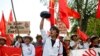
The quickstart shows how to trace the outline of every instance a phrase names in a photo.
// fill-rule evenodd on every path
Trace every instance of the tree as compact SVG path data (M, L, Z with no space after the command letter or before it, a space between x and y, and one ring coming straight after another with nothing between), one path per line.
M87 30L87 25L89 24L87 24L90 17L96 17L94 16L96 12L97 0L74 0L74 2L72 8L76 9L79 13L80 13L81 17L79 21L79 25L84 32Z

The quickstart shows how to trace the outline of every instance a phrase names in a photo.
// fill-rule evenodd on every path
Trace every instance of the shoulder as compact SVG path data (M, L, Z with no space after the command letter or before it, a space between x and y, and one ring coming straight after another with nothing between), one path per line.
M34 47L34 45L32 44L28 44L32 47Z

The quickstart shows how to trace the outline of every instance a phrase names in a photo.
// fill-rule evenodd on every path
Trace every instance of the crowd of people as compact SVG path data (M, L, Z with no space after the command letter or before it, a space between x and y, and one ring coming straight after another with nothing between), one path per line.
M73 50L80 49L95 48L100 48L100 37L95 35L94 35L90 37L85 41L82 41L77 34L74 34L70 36L72 37L67 37L59 36L59 30L56 26L52 26L50 29L50 34L48 35L43 28L44 24L44 18L43 18L40 23L40 27L41 35L37 35L36 37L36 41L38 42L33 42L33 38L30 36L25 36L23 37L19 35L17 36L16 37L12 44L13 47L18 48L22 48L22 55L25 56L70 56L70 51ZM6 38L5 38L1 36L0 39L0 47L2 46L6 46Z

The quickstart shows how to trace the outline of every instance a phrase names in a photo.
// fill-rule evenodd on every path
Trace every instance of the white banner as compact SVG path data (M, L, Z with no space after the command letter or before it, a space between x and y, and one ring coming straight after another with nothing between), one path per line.
M100 48L93 48L89 49L81 49L75 50L71 50L70 55L71 56L100 56Z
M17 22L17 26L16 28L16 23L14 22L7 23L6 28L6 33L9 34L13 34L11 33L16 34L17 34L19 29L19 34L28 34L30 31L30 22L28 21L24 21L22 22Z

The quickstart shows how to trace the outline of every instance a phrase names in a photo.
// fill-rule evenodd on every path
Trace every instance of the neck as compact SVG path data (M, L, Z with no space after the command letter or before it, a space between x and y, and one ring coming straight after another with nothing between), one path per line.
M56 37L52 37L52 40L56 40Z

